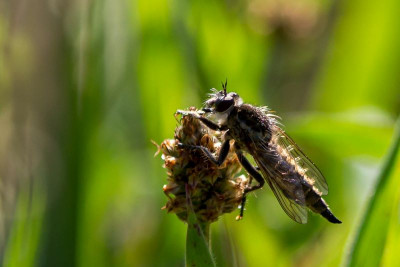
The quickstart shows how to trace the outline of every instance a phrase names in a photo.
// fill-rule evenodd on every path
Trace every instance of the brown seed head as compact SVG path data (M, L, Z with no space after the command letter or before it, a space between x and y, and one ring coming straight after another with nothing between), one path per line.
M234 151L230 151L224 163L219 167L210 162L201 151L178 147L178 143L182 143L188 145L200 145L209 149L215 156L218 155L221 145L221 134L211 130L205 126L197 119L190 116L182 116L181 123L175 130L175 139L167 139L162 142L160 148L164 162L164 166L167 170L168 179L167 177L168 184L164 185L163 190L169 199L163 209L176 214L181 220L186 221L188 207L186 195L190 197L194 211L200 221L209 222L217 221L218 217L225 213L229 213L236 209L241 203L243 192L249 181L244 175L236 176L241 169L240 164ZM190 108L189 111L195 111L195 108Z

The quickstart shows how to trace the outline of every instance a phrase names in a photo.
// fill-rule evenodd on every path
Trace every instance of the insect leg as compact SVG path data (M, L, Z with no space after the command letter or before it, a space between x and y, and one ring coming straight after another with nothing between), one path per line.
M236 220L241 220L243 217L244 213L244 209L246 202L246 198L247 200L245 193L242 198L242 200L240 206L240 213L236 218Z
M244 168L258 183L258 184L251 186L250 186L245 189L243 194L239 217L237 217L237 220L239 220L243 217L244 209L246 201L246 196L249 192L262 188L265 183L265 181L262 175L257 171L255 167L251 165L251 164L247 159L240 151L236 151L239 161Z
M220 130L222 131L227 130L229 129L225 126L221 126L210 120L206 118L199 115L198 113L190 111L185 111L179 110L175 113L177 114L181 114L185 116L192 116L197 119L198 119L209 128L216 131Z
M230 146L230 141L228 138L223 144L220 150L218 158L215 158L209 150L205 147L201 146L189 145L183 144L179 144L180 147L194 149L198 149L202 151L207 157L208 159L216 165L218 166L222 165L226 158L229 152Z
M252 186L245 189L245 194L252 191L262 188L265 183L265 181L262 175L257 171L255 167L251 165L251 164L244 155L240 152L236 152L236 153L241 164L250 175L254 178L255 178L258 183L257 185Z
M221 126L208 119L204 117L198 116L200 117L197 117L199 120L209 128L216 131L221 130L226 130L228 129L224 126Z

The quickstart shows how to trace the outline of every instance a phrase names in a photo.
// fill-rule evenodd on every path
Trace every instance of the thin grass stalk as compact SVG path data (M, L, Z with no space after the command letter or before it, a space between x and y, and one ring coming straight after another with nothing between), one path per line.
M373 212L377 207L381 198L385 192L384 191L387 185L390 180L392 170L394 169L399 152L400 148L400 117L396 124L394 137L390 148L387 154L386 159L379 176L375 187L374 192L369 202L360 224L357 231L345 265L348 266L356 266L359 255L362 251L361 250L361 246L365 240L364 240L368 230L368 227L372 219ZM383 249L382 247L380 253L383 253ZM375 253L379 253L377 250Z

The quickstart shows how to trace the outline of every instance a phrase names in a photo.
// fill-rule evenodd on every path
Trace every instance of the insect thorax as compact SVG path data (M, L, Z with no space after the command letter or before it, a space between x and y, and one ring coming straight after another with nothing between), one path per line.
M268 118L265 114L255 107L251 105L247 104L243 104L235 107L230 113L226 121L226 125L229 130L227 134L230 138L234 139L237 145L243 149L249 150L251 146L255 145L256 140L262 140L264 144L268 144L271 138L271 124Z

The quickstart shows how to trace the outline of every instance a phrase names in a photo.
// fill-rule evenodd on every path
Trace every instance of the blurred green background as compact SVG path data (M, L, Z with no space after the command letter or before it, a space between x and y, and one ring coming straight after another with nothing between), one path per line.
M308 225L298 225L286 216L267 187L250 197L244 221L235 222L236 212L225 216L212 225L213 252L218 266L337 266L346 262L357 230L390 146L396 119L400 111L400 2L396 0L377 1L369 0L227 0L223 1L135 0L60 0L14 1L0 0L0 262L5 266L183 266L186 226L173 215L160 210L167 200L161 189L167 178L160 157L153 157L156 147L149 142L172 138L177 123L173 115L175 110L195 106L200 107L210 89L228 78L228 90L235 90L247 102L257 105L267 105L281 116L288 132L323 172L330 186L330 193L326 199L335 215L343 221L343 225L332 225L319 216L310 215ZM378 262L385 266L399 266L400 230L399 188L400 164L397 159L385 194L387 198L379 202L381 222L373 222L370 231L380 237L380 242L366 242L368 257L377 252ZM372 246L379 243L378 251Z

